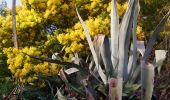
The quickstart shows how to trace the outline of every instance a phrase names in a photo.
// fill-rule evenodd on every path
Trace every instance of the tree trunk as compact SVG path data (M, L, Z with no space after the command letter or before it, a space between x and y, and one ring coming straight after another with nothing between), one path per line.
M16 0L13 0L12 3L12 24L13 32L14 46L16 48L18 48L17 36L16 29L16 16L15 18L16 12Z

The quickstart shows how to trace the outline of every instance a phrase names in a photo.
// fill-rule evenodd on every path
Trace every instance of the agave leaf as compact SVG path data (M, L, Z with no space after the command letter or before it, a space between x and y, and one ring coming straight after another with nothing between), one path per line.
M63 84L63 82L59 76L50 76L42 75L38 75L38 78L43 80L47 80L52 83L57 83L58 85L61 84L59 85Z
M112 63L111 57L111 53L110 49L111 51L109 39L106 35L104 38L104 40L100 48L100 50L102 58L104 64L107 77L117 77L115 76L114 75L114 70L112 66L113 66Z
M72 66L70 65L74 66L79 67L79 65L73 63L60 61L59 60L55 60L51 58L45 58L37 56L31 55L24 53L26 55L30 57L41 61L45 61L50 63L54 63L58 64Z
M162 19L159 24L158 24L156 28L152 34L151 38L150 38L148 43L146 47L146 51L145 51L143 59L146 61L149 57L154 45L159 34L163 28L167 20L170 15L170 10Z
M124 93L132 95L134 92L135 91L136 91L142 86L139 84L127 84L125 87Z
M64 71L69 75L71 74L79 71L77 68L70 68Z
M160 74L161 69L164 59L165 61L167 51L165 50L155 50L155 54L156 62L156 67L158 67L158 73Z
M97 80L101 83L103 83L98 79L98 75L95 74L95 71L92 70L95 70L93 67L97 68L94 66L94 59L92 59L89 65L89 70L91 75Z
M138 83L140 79L141 68L140 65L137 65L134 71L128 81L129 85L130 84Z
M128 69L131 70L129 74L129 78L128 78L127 82L132 84L138 82L140 79L139 78L141 70L141 68L139 64L137 64L137 60L139 56L139 54L143 55L145 50L144 41L136 41L136 46L138 51L136 55L135 53L136 58L135 62L136 61L135 65L136 64L132 70L133 61L134 57L133 59L134 56L133 53L129 53L131 54L129 58L129 62L128 67L130 67L130 66L132 67ZM131 50L135 48L132 47L133 46L132 44L131 48Z
M134 46L135 45L131 44L129 56L128 67L128 76L130 76L130 73L132 69L133 62L134 58L133 60L134 57L133 52Z
M153 91L154 83L154 68L153 64L150 63L145 61L146 60L141 60L141 76L142 90L142 100L151 100L152 95Z
M119 94L118 93L119 89L118 91L117 84L118 86L118 80L113 78L110 78L109 81L109 99L112 100L119 100L118 97Z
M86 38L90 48L94 61L96 65L97 71L98 69L98 74L99 74L101 78L105 85L107 82L106 75L104 74L102 69L98 61L96 52L95 52L91 38L88 30L84 22L80 16L76 7L76 11L79 19L81 23L85 33Z
M136 8L136 6L135 8L136 3L135 1L137 0L129 0L128 7L122 20L121 26L120 29L119 44L119 57L118 72L118 77L122 77L123 75L124 79L127 79L128 74L127 70L128 72L128 55L130 40L130 34L132 30L133 21L134 17L134 12Z
M137 40L136 37L137 23L139 13L140 9L139 0L136 0L137 2L136 8L134 14L133 28L133 60L132 67L130 73L132 73L136 70L134 70L136 66L137 60L137 56L138 58L137 53L137 42L136 44Z
M102 64L99 62L102 62L100 48L101 50L101 46L102 46L104 41L105 35L99 34L95 36L94 39L94 44L95 52L96 52L99 63Z
M80 59L77 53L74 53L74 57L70 60L73 62L78 65L79 65L80 61Z
M105 87L101 84L97 84L95 90L96 90L102 94L106 96L108 96L107 90L106 87Z
M122 100L122 85L123 81L122 78L110 78L109 81L109 99L112 100Z
M136 42L137 50L142 56L143 57L144 56L145 48L144 41L138 41Z
M32 55L29 55L25 53L24 54L30 57L38 60L47 62L52 63L63 65L65 65L60 67L62 67L67 66L67 70L69 68L75 67L74 68L78 69L81 73L88 73L86 72L88 71L79 65L73 63L61 61L60 60L56 60L49 58L45 58Z
M54 53L51 58L55 60L55 59L61 61L62 61L62 58L58 56L60 54L58 53Z
M112 62L113 68L111 69L116 68L117 64L118 60L117 62L118 58L118 43L119 39L118 41L119 37L119 18L117 9L116 4L116 0L112 0L112 4L111 15L111 51L112 55L111 53L112 57Z
M61 92L60 93L60 89L58 89L57 94L58 100L67 100L67 98L63 96Z
M94 60L92 59L89 65L89 70L92 70L94 65Z
M63 74L62 72L63 76L65 76L67 80L62 80L65 82L66 86L71 88L72 90L76 92L80 95L85 96L85 94L81 86L79 81L77 81L77 77L75 77L68 75L67 74L63 72ZM81 75L82 74L78 74L81 72L78 72L77 75ZM84 79L84 78L85 77L81 78ZM80 76L80 77L81 77L82 76ZM87 77L87 76L86 75L86 77Z
M132 30L133 36L133 44L131 44L131 47L132 55L130 55L128 65L128 79L129 79L134 71L135 71L137 60L138 55L137 54L137 42L136 44L137 41L136 36L137 22L138 17L140 9L139 0L136 0L137 2L136 8L134 13L133 28L133 32Z
M93 56L93 58L97 67L98 67L99 63L98 62L97 56L94 48L93 45L89 32L84 22L80 16L76 7L76 11L80 21L84 30L86 38L87 38L87 41L89 45L91 52Z
M81 95L84 96L86 94L81 90L80 90L78 86L72 85L74 84L68 83L67 82L65 83L75 91Z
M113 74L112 62L111 61L111 56L110 47L109 38L107 36L100 34L96 36L95 35L95 39L94 44L95 50L98 56L99 59L100 55L102 57L101 61L103 61L107 77L111 75L110 71L111 73L111 70Z

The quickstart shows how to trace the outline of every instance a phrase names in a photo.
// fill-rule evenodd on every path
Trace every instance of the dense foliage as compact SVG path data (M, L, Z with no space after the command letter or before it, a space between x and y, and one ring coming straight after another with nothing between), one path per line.
M76 13L75 6L77 6L81 15L87 26L89 30L91 36L93 39L95 35L100 34L104 34L110 38L110 29L111 5L111 0L21 0L23 6L16 6L16 25L18 40L19 49L13 48L12 24L11 9L5 9L1 10L0 23L0 56L4 56L0 58L0 62L5 62L5 64L0 64L0 67L5 67L1 71L5 70L9 75L3 74L12 77L12 80L16 78L21 79L20 83L33 83L38 79L38 75L42 75L53 76L58 74L61 68L61 66L57 64L39 61L29 57L27 54L32 55L51 58L54 53L59 53L63 61L71 62L76 53L78 53L80 57L85 58L89 55L90 51L85 37L83 29L79 20ZM170 6L169 0L140 0L141 6L141 12L138 19L139 23L137 27L137 40L147 40L151 33L158 23L168 10ZM117 0L116 4L118 9L118 13L121 21L127 8L128 4L125 0ZM165 35L169 34L170 21L169 20L166 26L159 39L162 40Z

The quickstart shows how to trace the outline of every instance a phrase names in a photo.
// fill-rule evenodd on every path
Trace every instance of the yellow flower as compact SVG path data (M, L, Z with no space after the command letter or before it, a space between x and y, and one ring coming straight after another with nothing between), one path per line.
M144 37L144 33L141 26L137 26L137 39L140 40L144 40L145 36Z

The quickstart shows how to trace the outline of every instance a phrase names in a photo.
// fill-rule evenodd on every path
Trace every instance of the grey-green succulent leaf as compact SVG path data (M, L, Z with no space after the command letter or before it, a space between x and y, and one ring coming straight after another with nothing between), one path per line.
M98 69L98 74L99 74L101 78L105 85L106 83L107 85L107 80L106 76L103 71L100 64L99 64L98 60L97 55L93 46L93 44L88 30L84 22L78 12L78 11L76 7L76 11L79 19L81 23L85 33L86 38L90 48L94 61L96 65L97 71Z
M158 73L160 74L161 69L164 59L165 61L167 50L155 50L155 56L156 62L156 66L158 69Z
M128 55L130 40L130 34L132 30L132 27L134 18L134 14L135 10L137 7L135 7L136 2L135 1L137 0L129 0L128 7L123 17L122 22L120 28L119 43L119 57L118 72L118 77L124 77L124 79L127 79L128 74L127 70L128 72Z
M120 32L119 28L120 30L119 23L119 18L117 9L116 4L116 0L112 0L112 7L111 11L112 9L111 14L111 55L113 56L111 56L113 68L116 68L117 67L117 63L115 63L119 61L117 61L118 59L118 47L119 49L118 45L119 47L118 41L119 43L119 36Z
M152 95L153 91L154 83L154 65L150 63L143 60L141 60L141 76L142 90L142 100L151 100Z
M145 51L143 59L146 61L149 57L153 48L154 45L159 34L163 28L168 19L170 15L170 10L162 19L155 29L153 33L152 34L151 38L150 38L148 43L146 47L146 51Z

